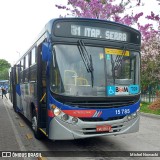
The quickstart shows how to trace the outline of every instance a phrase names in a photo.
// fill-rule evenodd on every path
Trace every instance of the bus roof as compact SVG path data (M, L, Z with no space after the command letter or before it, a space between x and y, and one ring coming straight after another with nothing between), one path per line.
M140 31L134 28L127 25L124 25L124 24L112 21L104 20L100 19L86 18L81 18L75 17L77 18L74 17L72 18L56 18L52 19L49 21L48 22L45 26L45 29L49 31L51 31L53 22L57 20L65 20L63 21L75 20L73 21L80 20L89 21L100 22L109 23L114 25L118 25L122 27L129 28L137 32L139 32L139 34L141 34Z

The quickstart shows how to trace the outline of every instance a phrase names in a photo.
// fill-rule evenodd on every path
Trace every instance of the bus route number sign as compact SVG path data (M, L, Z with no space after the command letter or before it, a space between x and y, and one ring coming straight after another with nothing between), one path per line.
M139 90L139 85L131 85L130 84L129 89L130 94L138 94Z
M75 25L71 25L71 35L76 36L88 37L95 38L100 38L112 40L125 41L129 40L128 39L128 37L127 33L121 31L108 29L107 28L93 27L87 26Z

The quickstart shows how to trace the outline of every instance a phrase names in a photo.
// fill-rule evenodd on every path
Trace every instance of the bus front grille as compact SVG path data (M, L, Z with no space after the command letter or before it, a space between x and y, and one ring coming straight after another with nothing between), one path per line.
M125 106L127 106L132 105L136 102L132 100L128 101L124 101L114 102L100 102L102 103L98 102L100 103L92 102L81 103L77 102L69 102L65 104L75 107L82 108L87 108L94 109L94 108L98 109L111 108L115 108Z
M81 120L85 122L93 122L106 121L110 121L123 119L125 116L119 116L117 117L108 117L110 118L103 120L105 119L97 117L83 118L78 118Z

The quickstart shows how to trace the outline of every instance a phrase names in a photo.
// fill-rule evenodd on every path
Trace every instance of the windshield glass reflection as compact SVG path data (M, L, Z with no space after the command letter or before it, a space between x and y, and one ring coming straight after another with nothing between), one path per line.
M116 61L117 55L106 54L104 48L98 47L85 46L87 51L92 58L92 62L93 72L92 70L93 77L91 77L91 73L87 71L85 64L77 45L55 45L54 48L53 59L51 65L51 90L55 93L67 96L80 96L87 97L85 96L94 97L103 97L107 96L106 89L107 85L128 85L139 84L138 73L139 75L139 69L137 64L139 63L139 54L134 52L127 56L121 56L122 62L121 60L120 66L116 67Z

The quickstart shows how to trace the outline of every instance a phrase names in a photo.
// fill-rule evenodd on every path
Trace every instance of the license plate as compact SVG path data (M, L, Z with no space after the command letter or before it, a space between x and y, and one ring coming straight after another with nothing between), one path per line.
M96 132L107 132L111 131L112 127L109 125L103 125L101 126L96 126Z

